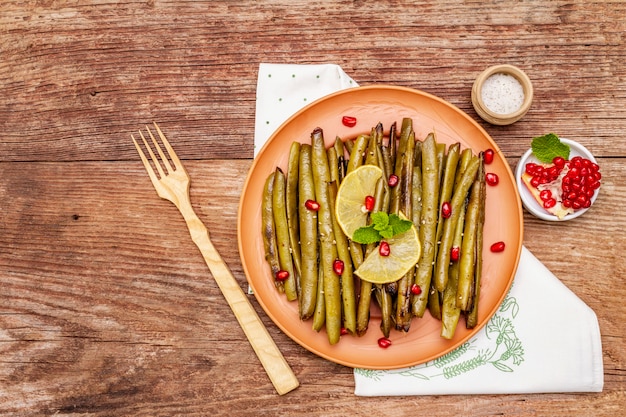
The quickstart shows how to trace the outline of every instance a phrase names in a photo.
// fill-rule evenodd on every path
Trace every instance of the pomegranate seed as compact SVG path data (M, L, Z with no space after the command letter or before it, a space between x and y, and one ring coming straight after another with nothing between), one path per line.
M320 204L316 201L311 199L307 199L305 203L305 207L309 210L314 211L318 211L320 208Z
M578 168L580 168L582 165L582 157L578 156L574 156L570 161L573 167Z
M442 218L446 219L450 217L452 213L452 210L450 202L447 202L447 201L443 203L441 209L441 214Z
M365 201L365 207L366 211L371 212L373 211L375 204L375 198L372 196L366 196Z
M382 337L378 339L378 343L379 347L386 349L386 348L390 347L392 343L391 340L385 337Z
M502 241L498 241L500 242L495 242L495 243L491 245L490 250L495 253L504 251L505 247L505 243Z
M578 201L574 201L571 203L571 207L575 210L577 210L581 208L581 206L579 202Z
M527 163L525 169L526 173L527 173L530 175L535 175L536 171L536 169L538 165L534 163Z
M284 270L279 270L276 274L276 280L280 281L284 281L288 279L290 275L288 271Z
M348 334L348 330L344 327L341 327L340 331L340 335L346 335Z
M348 116L343 116L342 119L342 124L348 127L353 127L356 125L357 121L356 117Z
M539 195L539 196L542 201L546 201L548 199L552 197L552 192L549 190L542 190Z
M559 156L558 156L554 158L552 162L555 166L562 169L565 165L565 159Z
M499 182L499 178L497 174L493 173L487 173L485 176L486 183L491 186L496 186Z
M531 185L535 188L537 188L540 183L540 178L537 176L533 176L531 180L530 181Z
M567 200L563 200L562 203L563 207L568 208L570 208L572 204L571 205L571 201L566 199Z
M388 186L392 188L398 185L399 181L399 179L397 175L395 174L391 174L389 177L388 182Z
M460 249L458 246L454 246L451 248L450 255L450 259L453 261L458 261L458 260L460 256Z
M345 267L343 260L337 259L333 262L333 270L335 273L336 274L340 276L343 274Z
M384 257L386 257L390 255L390 247L388 243L389 242L382 241L379 246L379 254Z
M544 208L548 209L554 207L556 204L556 200L553 198L548 198L548 199L544 201L543 206Z
M421 294L422 292L422 290L420 286L414 283L413 285L412 283L410 290L412 294L417 295Z
M591 200L587 200L583 206L583 208L589 208L591 205Z
M485 164L491 164L493 161L495 153L493 149L489 148L490 149L486 149L483 154L483 159Z

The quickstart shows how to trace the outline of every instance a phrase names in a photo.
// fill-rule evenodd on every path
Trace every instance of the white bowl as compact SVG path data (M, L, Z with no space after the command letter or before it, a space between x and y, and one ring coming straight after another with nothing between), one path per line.
M533 215L541 219L548 221L565 221L573 219L580 216L586 212L590 208L580 209L572 213L568 214L561 219L545 210L534 198L521 179L522 174L524 173L526 164L530 162L540 163L530 148L520 159L516 168L515 174L517 186L519 191L524 208ZM574 141L563 138L558 138L564 143L570 146L570 153L569 160L576 156L580 156L588 159L597 164L597 162L591 152L582 145ZM595 201L599 193L600 188L596 189L591 199L592 206Z

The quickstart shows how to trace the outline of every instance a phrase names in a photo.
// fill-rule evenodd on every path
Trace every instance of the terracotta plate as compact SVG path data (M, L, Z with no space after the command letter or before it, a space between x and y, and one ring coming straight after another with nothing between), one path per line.
M513 280L521 253L523 220L520 199L511 170L496 144L482 128L466 114L444 100L423 92L401 87L375 85L348 89L325 97L311 104L288 119L272 136L262 149L253 163L243 189L238 216L238 234L240 255L247 278L261 306L279 328L300 345L319 356L346 366L374 369L392 369L424 363L443 355L461 345L482 328L499 307ZM484 264L478 326L468 331L462 318L452 341L440 337L440 322L426 313L423 319L414 318L409 333L391 331L392 346L384 350L378 346L380 319L373 312L367 333L364 337L342 336L339 343L331 346L324 331L318 333L312 330L311 321L303 322L298 319L296 302L287 302L284 296L276 291L269 268L265 261L261 229L261 204L264 181L278 165L285 170L291 141L310 142L310 132L317 127L323 128L327 145L331 144L337 135L345 139L354 137L360 133L368 133L380 120L387 130L393 121L397 121L399 126L403 117L412 117L417 139L422 139L434 129L438 142L449 144L459 141L462 148L471 147L475 154L490 147L497 152L493 163L487 166L487 172L495 172L501 180L496 187L488 187L486 214ZM355 116L358 121L356 127L347 128L340 122L343 115ZM506 251L495 254L490 252L489 247L495 241L505 241Z

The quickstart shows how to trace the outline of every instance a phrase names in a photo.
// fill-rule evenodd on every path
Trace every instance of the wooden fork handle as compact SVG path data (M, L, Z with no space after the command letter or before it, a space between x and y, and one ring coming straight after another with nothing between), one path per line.
M207 229L199 218L193 214L183 212L186 221L193 240L200 250L213 276L249 341L279 395L286 394L300 385L298 380L275 343L250 302L210 240Z

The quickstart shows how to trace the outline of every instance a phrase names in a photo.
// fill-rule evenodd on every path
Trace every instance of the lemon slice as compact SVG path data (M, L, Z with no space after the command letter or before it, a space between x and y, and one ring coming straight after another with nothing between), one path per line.
M403 233L384 240L389 246L389 256L382 256L378 249L372 251L354 273L363 280L377 284L382 284L397 281L409 271L418 261L421 255L421 247L416 228L412 225L410 229Z
M365 200L367 196L374 196L376 188L377 182L382 176L382 171L379 167L372 165L362 165L345 176L337 192L335 207L335 213L336 219L346 236L351 238L356 230L367 225L368 212L365 208Z

